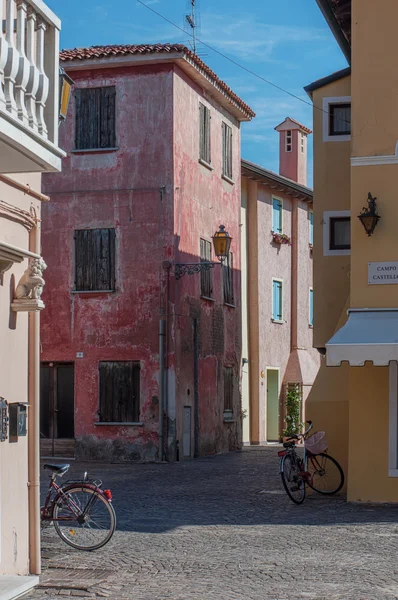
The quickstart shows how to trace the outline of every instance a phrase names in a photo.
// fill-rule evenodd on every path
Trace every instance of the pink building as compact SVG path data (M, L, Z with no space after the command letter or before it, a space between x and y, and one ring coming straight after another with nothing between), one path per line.
M242 286L243 344L242 403L245 416L243 426L243 440L246 444L278 440L284 428L286 392L293 387L302 395L302 418L304 414L305 400L312 386L320 364L318 352L312 348L313 293L312 286L312 249L313 235L312 190L306 186L307 164L307 137L312 131L293 119L288 118L274 129L280 134L280 175L246 161L242 161Z
M240 283L240 123L251 119L255 114L195 55L183 45L108 46L61 52L62 64L75 83L68 119L61 133L61 145L67 153L61 174L44 177L45 189L53 201L43 209L43 250L47 261L45 302L47 307L42 322L42 380L41 413L42 453L108 460L157 460L164 455L171 460L240 448L241 440L241 417L239 387L241 356ZM233 239L227 263L190 275L182 264L215 261L211 238L222 223ZM159 435L163 440L163 454L159 449Z

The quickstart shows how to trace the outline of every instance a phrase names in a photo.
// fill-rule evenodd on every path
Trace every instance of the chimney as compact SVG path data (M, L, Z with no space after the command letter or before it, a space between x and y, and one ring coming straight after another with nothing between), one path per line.
M306 186L307 184L307 141L308 135L312 133L310 129L289 117L285 117L287 118L274 129L279 132L280 138L280 145L279 174L300 184Z

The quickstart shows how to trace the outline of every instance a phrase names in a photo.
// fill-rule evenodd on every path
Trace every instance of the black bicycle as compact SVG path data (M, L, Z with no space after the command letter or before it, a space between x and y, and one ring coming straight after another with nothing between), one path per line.
M309 427L304 433L291 436L283 445L285 449L277 453L280 458L280 473L284 488L290 499L297 504L301 504L305 498L307 485L318 493L326 495L332 495L340 491L344 484L344 473L338 462L326 452L328 446L325 432L318 432L308 436L313 426L312 421L307 421ZM303 448L303 456L298 455L297 444L301 439L304 443Z

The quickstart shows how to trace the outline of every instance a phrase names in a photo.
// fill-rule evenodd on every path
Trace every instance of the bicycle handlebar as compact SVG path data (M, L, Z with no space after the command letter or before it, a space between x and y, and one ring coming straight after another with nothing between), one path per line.
M309 426L307 430L303 433L297 434L292 435L294 436L289 437L287 441L294 440L306 437L310 431L312 429L313 425L312 421L308 420L310 421L306 421L306 424L307 422Z

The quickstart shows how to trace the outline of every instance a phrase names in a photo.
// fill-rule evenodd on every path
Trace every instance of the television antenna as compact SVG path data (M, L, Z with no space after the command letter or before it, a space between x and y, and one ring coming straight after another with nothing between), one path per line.
M192 31L192 48L194 53L196 54L196 31L197 27L195 10L196 6L196 0L189 0L191 5L191 11L189 14L185 15L185 19Z

